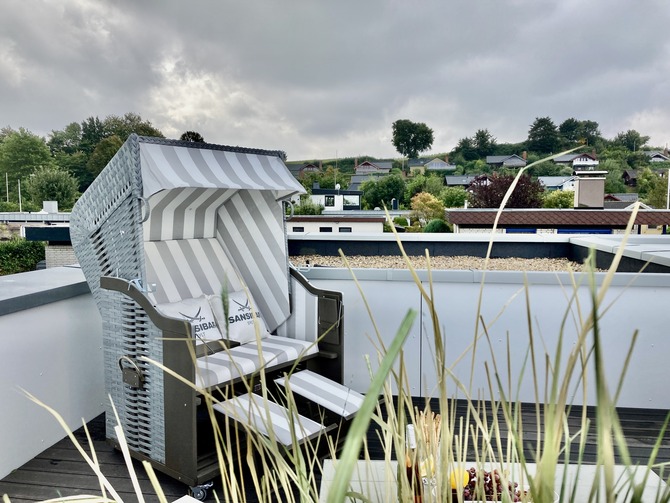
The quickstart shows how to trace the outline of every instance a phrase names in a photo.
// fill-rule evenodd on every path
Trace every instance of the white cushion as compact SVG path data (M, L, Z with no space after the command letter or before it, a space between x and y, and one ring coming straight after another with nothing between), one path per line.
M252 374L262 369L268 369L287 364L318 353L318 346L312 342L276 336L271 336L261 341L248 343L201 357L197 359L196 376L196 383L199 387L206 388L221 384L227 384L234 379Z
M176 302L155 305L158 310L167 316L183 320L191 324L192 329L191 333L196 342L196 346L208 342L220 340L222 336L206 296L196 298L186 299Z
M269 331L261 314L250 293L242 290L228 293L228 309L227 318L224 312L222 299L220 295L214 295L208 296L210 306L224 339L238 342L241 344L257 341L257 333L260 340L270 336Z

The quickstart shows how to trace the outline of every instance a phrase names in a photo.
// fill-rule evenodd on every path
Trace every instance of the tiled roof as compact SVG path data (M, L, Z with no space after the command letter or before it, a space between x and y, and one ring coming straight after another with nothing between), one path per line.
M586 227L626 227L632 212L628 210L586 209L509 209L502 212L499 222L499 226L522 226L552 228L573 226ZM453 224L464 226L492 227L497 211L496 209L451 209L446 211L447 220ZM670 224L670 211L664 210L640 210L636 217L635 224L650 225L665 225Z

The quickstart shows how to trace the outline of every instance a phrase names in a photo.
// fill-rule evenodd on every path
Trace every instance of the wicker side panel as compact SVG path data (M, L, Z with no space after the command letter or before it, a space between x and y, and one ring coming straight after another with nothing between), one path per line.
M142 192L141 178L139 162L139 147L136 135L132 135L76 203L71 213L70 232L74 250L93 294L97 301L100 275L114 275L127 279L143 278L144 266L142 252L141 204L139 198Z
M131 300L119 293L102 290L99 285L101 276L114 276L129 280L139 279L145 285L145 270L142 228L142 187L138 138L132 135L75 205L71 215L71 234L74 250L99 308L103 322L104 365L106 387L118 412L130 449L146 455L159 462L163 462L165 457L163 375L155 366L138 360L143 355L162 363L162 348L161 333L148 319L144 311ZM119 360L123 356L129 357L141 368L144 375L144 386L140 389L134 389L123 383ZM109 404L107 410L107 437L114 438L115 416Z
M120 293L101 290L103 313L104 354L106 387L117 411L130 449L145 455L158 462L165 463L165 429L163 372L155 365L139 360L142 356L162 363L162 333L150 321L143 309L132 300ZM136 389L123 383L119 360L123 355L132 359L141 370L144 378L142 388ZM114 431L116 420L110 404L106 412L107 426L107 437L116 438Z

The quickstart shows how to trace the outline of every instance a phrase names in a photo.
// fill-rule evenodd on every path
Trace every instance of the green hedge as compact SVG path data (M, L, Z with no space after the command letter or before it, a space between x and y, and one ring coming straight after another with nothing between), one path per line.
M45 244L42 242L26 241L25 239L13 239L8 241L0 242L0 275L6 275L35 270L38 262L45 259Z

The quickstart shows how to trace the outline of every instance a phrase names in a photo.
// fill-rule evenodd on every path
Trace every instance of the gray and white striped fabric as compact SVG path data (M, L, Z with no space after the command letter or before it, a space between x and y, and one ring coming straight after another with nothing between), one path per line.
M210 148L196 144L191 148L180 144L147 143L140 141L141 174L144 198L148 198L159 191L186 187L264 190L272 190L276 192L276 199L282 199L297 193L304 193L304 189L291 174L280 158L273 155L260 155L252 153L242 153Z
M214 409L236 421L245 424L269 438L270 429L275 436L276 440L286 447L293 444L293 431L297 441L301 442L318 434L324 430L324 426L306 417L290 413L287 409L256 394L248 393L214 405Z
M288 265L282 211L280 205L270 191L239 191L225 202L218 211L217 230L217 237L254 297L270 331L274 330L287 319L290 313Z
M347 419L356 414L362 405L364 396L349 388L308 370L304 370L293 374L289 378L289 387L293 393L302 396ZM279 378L274 381L280 385L285 386L286 378Z
M247 343L236 347L198 358L196 372L196 385L202 388L207 388L224 383L227 383L236 378L249 375L263 368L268 368L287 363L316 354L318 350L316 344L284 337L272 336L259 341Z
M303 340L315 341L318 333L318 296L311 293L299 282L291 276L292 310L290 317L280 326L276 330L277 335L288 336L298 339Z
M216 223L216 214L219 207L237 191L230 189L193 188L181 188L183 189L164 190L152 195L148 200L149 212L149 218L143 225L144 241L155 241L202 238L211 238L215 236Z
M146 280L148 285L156 284L156 290L147 294L154 303L161 304L176 302L185 299L220 293L222 285L226 284L229 291L241 290L242 286L235 269L217 239L185 239L165 241L150 241L144 243L145 254Z

